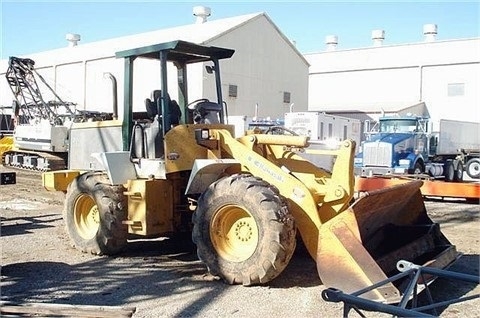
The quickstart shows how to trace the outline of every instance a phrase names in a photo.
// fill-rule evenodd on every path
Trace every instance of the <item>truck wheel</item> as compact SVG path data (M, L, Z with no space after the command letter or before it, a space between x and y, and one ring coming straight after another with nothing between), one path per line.
M101 255L111 255L119 252L127 245L127 227L121 223L127 218L126 198L123 194L124 189L123 186L113 186L109 184L106 175L92 172L88 172L77 177L69 186L67 190L64 213L64 217L67 231L75 247L83 252Z
M445 181L450 182L456 182L457 180L457 176L456 171L453 160L450 159L446 161L445 166L444 177L445 175Z
M463 180L463 176L464 170L462 162L458 161L457 160L457 165L455 169L455 178L454 180L458 182L462 182Z
M421 163L417 161L415 164L413 169L409 171L409 175L410 174L418 175L423 174L424 170L422 165Z
M472 158L467 161L466 168L467 175L471 178L476 179L480 178L480 158Z
M192 236L194 242L197 246L197 253L200 260L204 262L212 275L219 276L230 284L242 284L246 286L268 282L278 276L287 265L295 249L296 241L296 229L293 218L277 190L260 179L244 174L239 174L224 178L212 184L200 197L193 219L194 226Z

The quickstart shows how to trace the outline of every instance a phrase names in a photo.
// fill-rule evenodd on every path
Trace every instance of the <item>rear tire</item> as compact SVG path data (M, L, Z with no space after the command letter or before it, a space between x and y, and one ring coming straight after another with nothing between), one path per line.
M296 239L296 230L293 218L277 190L260 179L244 174L238 174L221 179L209 186L199 199L193 219L194 226L192 236L194 242L197 246L197 253L200 260L204 262L212 275L219 276L230 284L242 284L246 286L265 283L275 278L284 270L292 256L295 249Z
M445 181L450 182L454 182L455 180L455 169L454 164L452 160L447 160L445 166L445 170L444 174L445 178Z
M77 177L69 186L67 190L64 212L64 216L67 231L73 243L73 246L83 252L99 255L113 255L123 250L127 243L127 227L121 223L127 218L127 211L126 198L123 194L124 186L110 185L106 175L92 172L88 172Z
M480 177L480 158L472 158L468 160L466 164L466 171L468 176L473 179L479 179Z
M455 179L453 179L457 182L462 182L463 180L463 172L464 174L463 163L459 161L457 163L457 167L455 169Z

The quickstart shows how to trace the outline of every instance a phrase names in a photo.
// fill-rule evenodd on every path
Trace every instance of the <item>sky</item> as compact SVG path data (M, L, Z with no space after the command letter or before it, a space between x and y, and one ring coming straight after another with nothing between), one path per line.
M319 1L221 1L213 2L167 1L106 1L46 1L0 0L1 26L1 59L11 56L25 56L29 54L68 46L64 36L68 33L77 33L81 35L80 44L195 23L195 18L192 12L194 6L203 5L211 8L212 13L208 20L213 20L260 12L265 12L285 35L288 39L295 42L298 50L304 54L325 51L325 36L330 35L338 35L338 50L372 46L371 34L372 30L381 29L385 31L384 45L391 45L413 43L423 41L423 25L432 23L438 26L437 40L480 37L480 1L460 2L427 1L423 2L357 1L339 1L333 2Z

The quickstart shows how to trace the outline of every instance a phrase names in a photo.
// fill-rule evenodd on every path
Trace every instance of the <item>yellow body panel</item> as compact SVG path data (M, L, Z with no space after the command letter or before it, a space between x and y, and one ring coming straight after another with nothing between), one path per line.
M69 184L79 175L83 172L76 170L61 170L57 171L44 172L42 175L42 183L45 189L49 191L59 191L66 192Z
M125 193L128 198L128 220L123 223L128 224L129 233L141 235L153 235L165 233L173 231L173 191L171 182L167 180L143 179L131 180L125 185L127 189Z
M232 134L234 131L234 126L230 125L200 125L178 125L171 129L165 136L165 160L167 173L170 173L180 171L188 171L192 169L195 159L205 159L209 157L209 150L197 144L195 137L195 130L203 128L214 129L224 129Z
M0 139L0 159L4 152L5 152L9 151L13 149L13 140L14 142L13 136L5 136L1 138Z

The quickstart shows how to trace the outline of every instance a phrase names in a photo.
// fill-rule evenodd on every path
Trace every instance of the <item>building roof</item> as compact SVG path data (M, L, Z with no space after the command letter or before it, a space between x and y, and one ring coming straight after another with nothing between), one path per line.
M351 102L337 103L334 105L323 104L319 105L311 105L308 110L321 111L332 113L355 113L359 112L366 113L379 113L383 112L390 113L405 114L409 112L421 116L430 116L427 107L424 102L415 101L393 102L372 102L368 103L355 104Z
M26 56L35 60L37 68L48 65L68 63L73 61L77 61L106 58L114 56L116 52L127 50L133 48L154 45L160 43L178 40L186 41L198 44L206 44L218 38L227 33L232 31L253 20L261 18L266 18L304 62L308 65L308 63L303 56L285 36L265 13L261 12L215 20L209 20L203 23L196 23L175 27L142 33L82 44L72 47L67 47L30 54ZM7 68L8 60L0 60L0 71Z
M461 39L393 45L388 45L377 47L371 47L329 51L305 54L305 57L310 64L309 75L326 73L352 71L353 70L366 70L388 68L399 68L438 65L448 65L457 63L460 60L465 63L475 63L480 62L480 38L471 38L467 39Z

